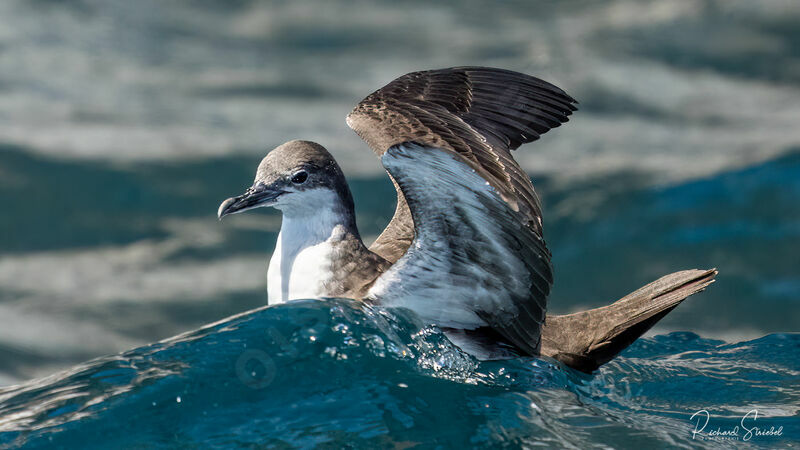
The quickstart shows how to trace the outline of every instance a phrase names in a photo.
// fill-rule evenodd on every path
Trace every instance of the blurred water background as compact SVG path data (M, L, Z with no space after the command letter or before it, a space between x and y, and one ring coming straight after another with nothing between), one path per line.
M548 309L561 313L605 304L668 272L689 268L719 267L718 283L669 314L651 335L678 330L728 342L751 340L773 333L799 330L800 314L800 3L792 1L635 1L483 2L238 1L6 0L0 6L0 386L42 376L86 360L155 341L266 303L266 265L281 221L269 210L216 221L216 205L250 185L258 161L269 149L296 137L320 142L333 152L351 181L363 236L376 237L393 212L393 189L371 151L344 125L344 117L362 97L399 75L416 70L462 65L495 66L533 74L560 86L581 103L571 121L515 153L544 200L545 237L553 254L556 282ZM798 356L797 342L780 348Z

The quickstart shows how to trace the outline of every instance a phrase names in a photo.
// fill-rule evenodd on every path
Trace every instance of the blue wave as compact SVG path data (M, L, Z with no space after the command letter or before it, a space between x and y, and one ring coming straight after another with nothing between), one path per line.
M782 428L782 436L757 436L750 443L772 446L800 442L798 410L800 403L800 334L773 334L757 340L735 344L701 338L693 333L675 333L640 340L593 376L582 375L548 358L523 358L506 361L479 362L452 345L436 328L426 327L408 310L377 310L350 300L307 300L254 310L170 339L110 357L99 358L50 377L0 389L0 447L55 448L111 448L197 446L241 447L255 445L286 447L332 446L378 447L422 445L426 447L524 446L536 444L585 447L600 446L691 446L699 444L690 416L700 409L709 410L716 427L734 426L749 409L759 409L758 425Z

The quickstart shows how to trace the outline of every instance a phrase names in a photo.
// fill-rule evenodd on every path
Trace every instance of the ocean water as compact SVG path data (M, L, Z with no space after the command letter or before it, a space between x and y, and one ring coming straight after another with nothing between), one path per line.
M672 448L714 445L793 446L800 444L798 409L800 402L800 362L796 357L800 334L774 334L734 345L681 332L641 340L594 376L579 374L553 360L525 358L502 362L479 362L458 350L439 331L422 325L409 311L374 311L350 300L304 301L253 311L177 337L79 365L65 372L0 391L0 446L47 448L297 447L360 448L410 447L445 448L508 446ZM728 430L738 426L736 441L712 435L712 429ZM708 411L708 425L704 416L691 418L698 411Z
M526 1L242 1L10 0L0 2L0 357L0 446L62 447L218 444L232 447L260 441L279 447L355 443L359 446L544 445L591 447L731 445L797 446L800 283L800 6L796 1L705 0ZM367 242L379 234L394 210L394 192L378 161L343 121L359 99L397 76L409 71L469 64L501 67L533 74L561 86L581 103L569 122L514 154L531 176L544 204L545 237L554 257L555 285L547 309L556 314L604 305L671 271L718 267L717 283L671 312L645 338L593 376L580 375L552 361L533 359L488 363L472 361L406 313L366 311L341 299L331 304L315 301L258 310L266 304L266 267L280 224L280 216L265 209L216 221L218 203L250 186L257 162L270 149L292 138L312 139L326 146L341 164L354 193L359 226ZM708 430L733 428L749 411L758 410L757 424L784 428L782 435L734 441L698 441L691 416L701 409L709 412ZM200 327L246 311L253 311L210 328Z

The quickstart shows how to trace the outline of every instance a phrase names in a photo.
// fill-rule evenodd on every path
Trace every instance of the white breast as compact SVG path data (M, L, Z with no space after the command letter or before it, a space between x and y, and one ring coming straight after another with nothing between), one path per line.
M269 264L268 273L268 304L277 304L291 300L321 297L327 295L323 290L323 282L330 279L333 274L330 269L333 246L327 241L299 248L295 245L281 245L285 243L279 233L277 245Z
M341 239L345 231L342 217L334 213L331 208L322 208L315 209L314 214L290 215L284 214L282 223L275 250L269 264L268 273L268 288L269 304L283 303L289 300L324 297L329 295L323 289L326 282L334 278L332 262L336 243ZM308 204L329 205L333 202L328 198L330 194L323 192L308 200Z

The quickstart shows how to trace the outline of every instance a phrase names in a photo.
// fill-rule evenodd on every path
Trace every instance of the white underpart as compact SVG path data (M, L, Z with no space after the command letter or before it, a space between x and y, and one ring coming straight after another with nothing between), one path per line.
M343 217L335 212L337 199L335 192L325 189L315 189L309 191L288 194L276 207L283 211L283 219L275 250L270 261L268 271L268 304L277 304L292 300L327 296L322 285L333 277L331 260L333 256L334 243L340 239L345 230Z
M504 315L515 315L517 311L516 299L525 298L530 292L530 276L522 261L526 256L507 246L503 229L503 211L508 208L486 181L455 157L437 149L417 149L401 147L395 158L390 150L383 158L384 165L401 184L409 200L413 194L418 200L413 206L425 221L415 224L416 238L406 254L375 282L367 295L382 305L406 307L414 311L424 319L440 326L462 329L473 329L487 324L475 312L483 311ZM473 249L480 253L485 265L469 257L467 249Z

